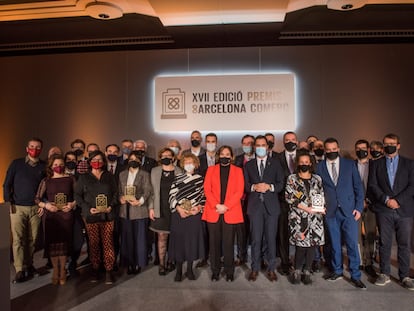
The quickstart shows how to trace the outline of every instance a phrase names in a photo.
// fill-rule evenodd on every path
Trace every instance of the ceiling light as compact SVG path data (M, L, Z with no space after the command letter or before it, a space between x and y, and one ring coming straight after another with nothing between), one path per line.
M97 19L103 19L103 20L119 18L123 16L123 12L122 9L115 5L111 3L106 2L102 2L96 1L97 2L92 2L86 5L85 10L86 13L90 16Z

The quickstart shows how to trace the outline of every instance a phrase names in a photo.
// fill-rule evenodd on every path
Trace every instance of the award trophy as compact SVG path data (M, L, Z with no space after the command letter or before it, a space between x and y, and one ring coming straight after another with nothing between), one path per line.
M320 194L313 194L311 197L312 206L312 210L315 212L322 212L324 211L325 203L324 196Z
M180 201L180 206L184 209L187 214L191 214L190 213L192 207L192 204L190 200L186 199L184 199Z
M108 207L107 200L107 196L103 194L99 194L96 198L96 209L100 212L104 212L106 211Z
M62 210L62 209L66 204L67 206L67 196L63 193L57 193L54 198L54 203L58 210Z
M126 201L129 201L136 200L136 187L132 185L130 186L125 186L124 193L124 197Z

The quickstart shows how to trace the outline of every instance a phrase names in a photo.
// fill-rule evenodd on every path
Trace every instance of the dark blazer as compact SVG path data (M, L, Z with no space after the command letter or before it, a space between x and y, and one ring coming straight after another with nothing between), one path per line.
M241 154L236 156L235 158L234 165L235 165L241 168L244 168L244 158L245 154L243 153ZM255 158L255 155L253 155L254 157L252 158Z
M204 177L205 177L208 168L207 153L204 153L198 156L200 163L200 165L198 169L197 168L197 173Z
M401 207L395 211L402 217L414 217L414 170L413 161L404 157L399 156L398 166L394 182L393 189L390 185L386 165L386 158L384 157L374 161L371 164L369 173L368 186L369 198L372 200L374 212L381 213L391 213L393 210L387 207L385 203L387 197L396 199Z
M158 165L157 161L151 157L145 156L144 158L144 162L143 162L141 167L142 169L150 174L152 169Z
M251 215L257 212L258 208L257 207L261 202L259 193L251 190L253 184L264 182L268 184L272 184L274 188L274 192L268 191L263 194L264 203L267 212L271 215L276 215L280 213L280 207L278 197L278 193L284 188L284 180L283 171L278 159L274 158L267 158L263 179L261 181L256 159L253 159L246 163L244 171L245 183L245 191L248 195L247 215Z
M326 160L324 160L318 164L316 173L322 178L327 208L327 217L335 217L336 212L340 209L346 217L354 217L352 213L354 209L362 213L364 204L364 191L361 179L358 172L357 167L354 161L340 157L338 177L337 185L335 185L331 178L327 168Z

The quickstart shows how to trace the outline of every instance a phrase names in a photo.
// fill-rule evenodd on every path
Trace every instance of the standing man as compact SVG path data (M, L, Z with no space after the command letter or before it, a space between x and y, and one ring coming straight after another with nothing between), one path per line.
M199 154L200 166L198 170L198 171L201 176L205 177L208 167L213 166L216 164L216 160L217 140L218 142L217 135L214 133L208 133L205 137L206 148L206 152L200 155Z
M201 146L202 140L202 136L200 132L201 131L195 130L191 133L190 139L191 141L191 146L189 149L183 150L182 155L187 155L185 154L191 153L197 156L197 157L205 153L207 151Z
M248 281L256 281L261 263L262 243L267 243L267 248L265 255L268 264L267 269L267 276L270 281L276 281L277 277L275 272L276 260L276 237L280 207L278 198L278 194L283 188L283 171L279 162L276 158L269 158L267 152L268 148L268 144L265 136L260 135L255 138L255 145L256 159L247 162L244 170L245 180L245 191L248 195L248 201L247 214L250 220L251 246L251 255L252 259L251 270Z
M247 197L245 192L242 199L242 210L243 214L244 222L236 225L236 229L235 232L238 249L238 254L235 263L238 266L245 264L247 260L248 239L249 235L249 223L248 218L246 214L247 208ZM254 147L254 136L247 134L243 136L241 141L243 153L235 157L235 165L243 169L244 169L246 163L251 160L255 158Z
M354 161L339 156L340 149L338 142L335 138L327 138L324 143L326 159L319 163L317 167L317 174L322 177L327 209L326 220L331 240L332 256L331 264L334 271L324 278L332 282L343 279L342 242L346 245L352 284L359 289L366 289L365 284L360 280L361 274L359 269L360 263L360 258L358 248L358 220L360 219L364 204L364 192L362 183L356 166Z
M298 143L297 136L294 132L288 131L283 136L283 141L285 150L278 154L277 157L283 170L284 179L283 180L283 190L279 193L280 209L281 209L279 218L277 240L279 255L281 259L280 273L283 275L288 275L291 267L289 256L289 225L288 221L289 211L289 205L286 201L285 196L285 187L288 176L295 172L295 165L297 146Z
M24 282L28 277L32 276L36 271L33 265L33 257L35 249L35 244L40 223L40 218L37 213L38 207L34 201L40 181L46 176L46 163L39 159L43 143L39 138L33 138L28 141L26 148L26 157L14 160L10 165L7 171L3 187L4 201L10 203L11 207L10 213L11 229L13 240L12 248L16 273L13 283Z
M130 139L123 139L121 142L121 150L120 161L122 165L127 165L128 163L128 159L129 155L133 149L133 141Z
M270 158L278 156L277 155L277 151L276 153L273 149L275 145L275 136L271 133L267 133L266 132L265 137L268 143L268 155Z
M373 201L374 211L376 214L380 237L379 256L380 254L380 274L374 285L384 286L390 282L390 267L391 249L394 235L396 237L398 248L398 264L399 268L398 273L401 284L407 289L414 290L414 285L413 280L409 278L411 246L410 242L413 223L414 209L414 168L412 160L399 155L400 145L400 140L398 136L394 134L387 134L383 139L384 150L385 156L377 160L373 161L369 176L369 189L370 197Z
M373 267L373 260L375 244L376 230L376 221L374 212L372 211L372 207L367 196L367 190L369 170L371 162L369 158L369 141L362 139L355 142L355 152L357 157L356 162L357 167L364 189L364 208L359 225L359 243L361 252L362 266L367 274L372 277L376 277L376 273Z
M145 171L149 173L151 173L152 168L156 167L158 165L156 160L146 155L147 149L147 143L143 140L136 140L134 144L134 150L139 151L140 158L141 162L141 168Z

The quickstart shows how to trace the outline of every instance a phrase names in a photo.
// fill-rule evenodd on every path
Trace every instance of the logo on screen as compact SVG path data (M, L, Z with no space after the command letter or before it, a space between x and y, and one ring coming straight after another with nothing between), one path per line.
M179 88L168 88L167 91L162 93L162 112L161 119L186 119L187 117L185 110L185 93Z

